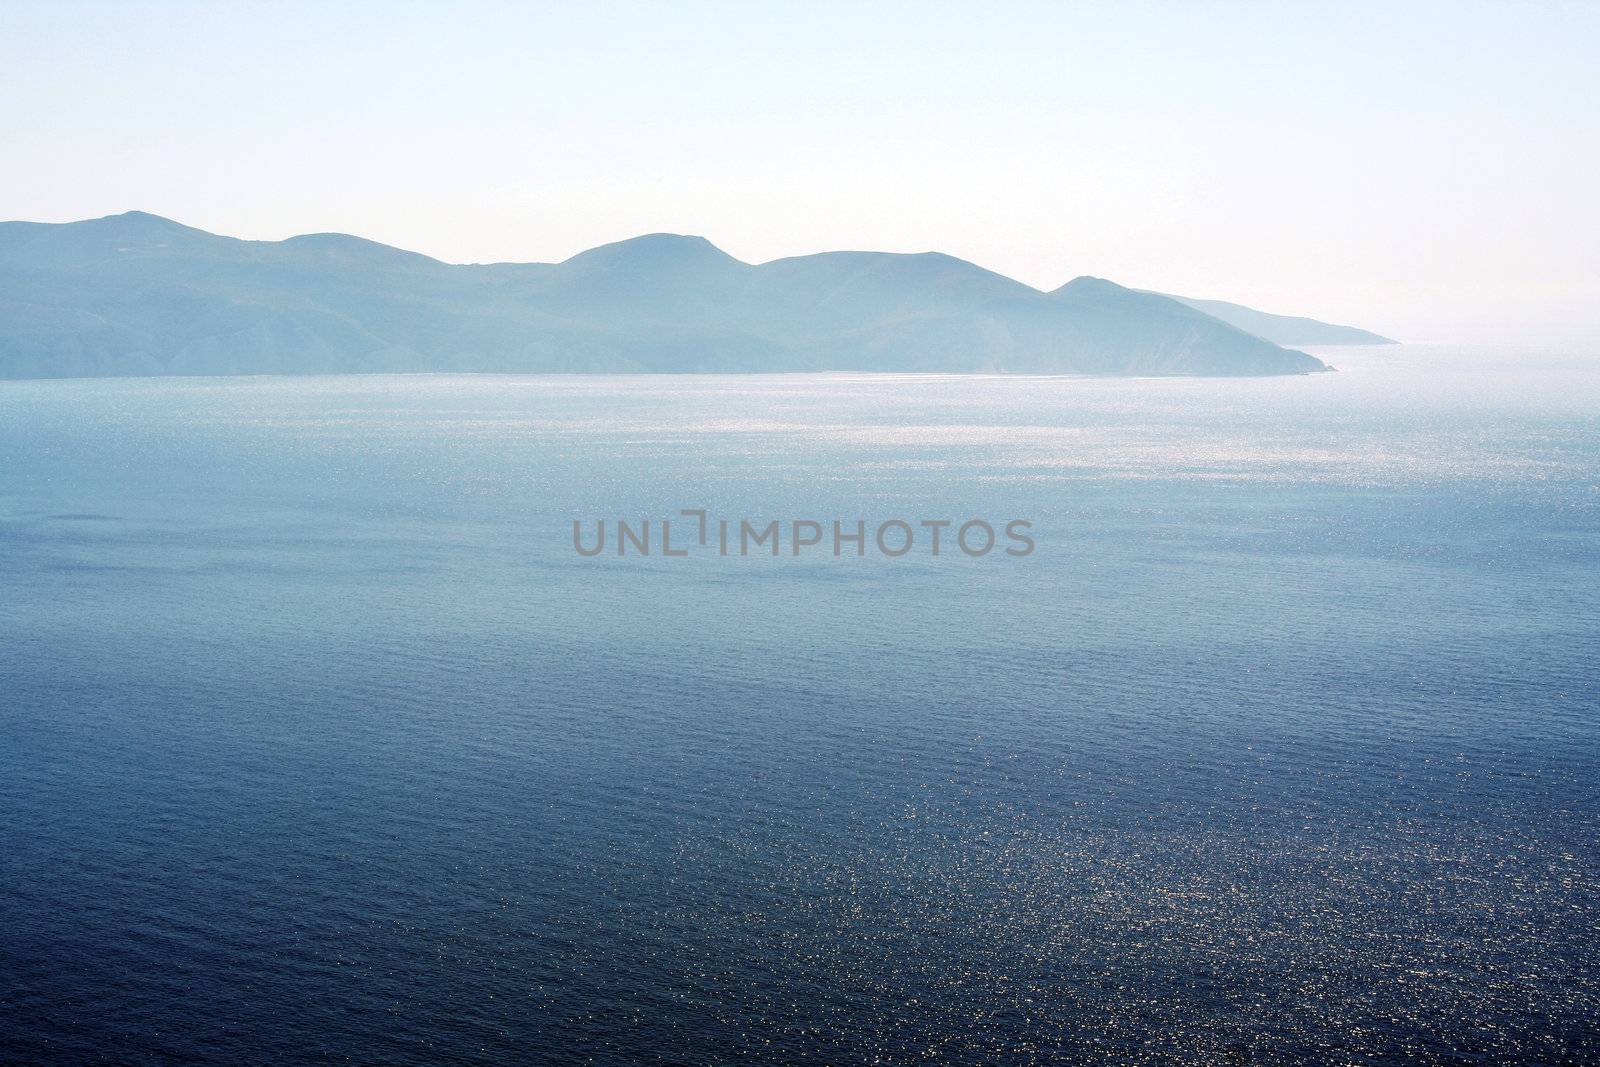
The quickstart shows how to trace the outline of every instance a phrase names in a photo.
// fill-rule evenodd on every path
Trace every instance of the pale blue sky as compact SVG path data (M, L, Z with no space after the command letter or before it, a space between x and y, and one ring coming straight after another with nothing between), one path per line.
M750 262L826 249L945 250L1047 289L1085 272L1133 285L1348 321L1419 341L1474 335L1600 337L1600 4L705 4L100 4L0 3L0 217L61 221L141 208L221 233L267 239L320 230L352 232L454 261L559 259L595 244L650 231L697 232Z

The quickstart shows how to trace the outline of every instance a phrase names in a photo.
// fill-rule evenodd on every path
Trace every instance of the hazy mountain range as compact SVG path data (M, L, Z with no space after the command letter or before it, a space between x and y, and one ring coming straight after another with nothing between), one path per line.
M1329 369L1320 360L1281 344L1381 339L1363 332L1206 301L1183 301L1084 276L1046 293L947 255L834 252L750 265L734 259L702 238L656 234L595 248L558 264L453 265L351 236L324 233L265 243L218 236L143 212L64 224L0 223L0 377L447 371L546 372L648 371L988 371L1136 375L1242 375L1300 373Z

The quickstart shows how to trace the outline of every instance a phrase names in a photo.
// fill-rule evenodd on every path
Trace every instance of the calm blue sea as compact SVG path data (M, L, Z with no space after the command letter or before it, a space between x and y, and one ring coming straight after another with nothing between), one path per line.
M1117 380L932 376L614 377L418 376L0 382L0 1062L436 1063L1577 1062L1600 1056L1600 351L1403 347L1322 350L1340 374L1256 380ZM737 520L1030 519L1033 555L850 557L579 557L570 523L670 518L686 507Z

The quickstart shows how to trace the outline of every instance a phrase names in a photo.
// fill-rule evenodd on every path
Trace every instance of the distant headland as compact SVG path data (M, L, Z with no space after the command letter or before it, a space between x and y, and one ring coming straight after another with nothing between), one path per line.
M1168 297L1085 276L1047 293L948 255L833 252L747 265L699 237L653 234L592 249L557 264L454 265L352 236L318 233L270 243L217 236L148 213L132 212L70 224L0 223L0 378L396 372L995 372L1115 375L1273 375L1328 371L1322 360L1284 345L1388 342L1367 331L1257 312L1234 304Z

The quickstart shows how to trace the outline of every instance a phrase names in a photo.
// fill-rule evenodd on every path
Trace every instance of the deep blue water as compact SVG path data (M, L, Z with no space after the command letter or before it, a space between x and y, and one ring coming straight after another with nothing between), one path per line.
M1294 379L1132 381L940 377L612 378L445 376L0 382L0 1062L549 1063L1587 1061L1600 1057L1600 362L1593 353L1408 348L1325 351L1342 373ZM1032 519L1034 555L756 558L579 558L570 521L658 519L692 507L749 519Z

